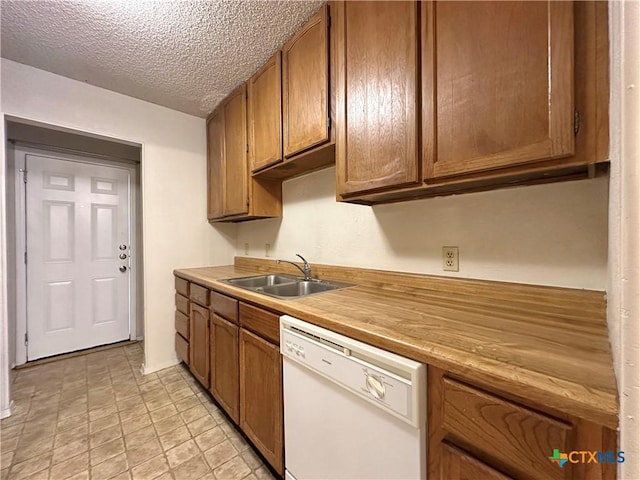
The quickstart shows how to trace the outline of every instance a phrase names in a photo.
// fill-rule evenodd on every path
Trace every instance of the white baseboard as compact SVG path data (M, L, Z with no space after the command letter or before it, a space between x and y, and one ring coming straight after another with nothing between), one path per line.
M150 374L179 364L180 360L176 357L172 360L151 366L146 366L145 364L141 364L140 372L144 375Z
M0 419L8 417L12 415L14 410L15 405L13 400L11 400L9 406L6 408L1 410L0 413Z

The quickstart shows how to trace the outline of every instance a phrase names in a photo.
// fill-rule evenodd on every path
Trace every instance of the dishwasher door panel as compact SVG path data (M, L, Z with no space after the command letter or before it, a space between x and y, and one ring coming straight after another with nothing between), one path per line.
M426 425L421 428L414 427L303 366L283 356L284 368L283 374L285 413L285 438L286 468L289 476L299 480L376 480L420 480L426 478Z

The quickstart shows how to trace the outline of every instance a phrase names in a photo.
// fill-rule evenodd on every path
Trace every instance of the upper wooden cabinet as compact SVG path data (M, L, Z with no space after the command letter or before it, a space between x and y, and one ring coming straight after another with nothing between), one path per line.
M340 194L345 195L366 191L418 184L421 180L421 162L419 150L419 86L418 82L419 64L419 23L418 4L414 2L346 2L338 4L334 23L336 42L340 49L337 56L337 74L340 81L340 94L337 101L337 152L341 160L337 174Z
M422 62L424 101L423 137L424 141L425 179L458 175L574 155L573 28L573 2L539 1L504 1L454 2L443 1L425 5L422 12L423 45Z
M592 175L596 163L606 162L608 152L607 101L607 11L605 2L504 1L426 2L347 2L335 4L332 15L336 49L336 155L338 200L371 204L535 182Z
M328 8L325 4L308 22L282 49L283 81L283 114L284 156L290 157L310 148L329 141L329 45L328 22Z
M256 218L281 216L281 183L267 180L258 180L250 178L247 154L247 97L246 86L243 84L231 94L209 118L207 125L208 147L208 218L210 222L223 221L239 221Z
M282 131L281 54L279 50L248 82L248 117L249 139L249 156L252 173L282 161Z

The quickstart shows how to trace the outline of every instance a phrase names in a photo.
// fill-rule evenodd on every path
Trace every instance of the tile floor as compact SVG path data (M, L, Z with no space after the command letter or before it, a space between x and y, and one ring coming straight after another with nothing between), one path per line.
M133 344L19 370L12 371L12 397L15 402L15 414L1 421L0 465L1 480L34 479L62 480L67 479L156 479L160 480L235 479L254 480L274 479L260 459L182 364L143 377L138 371L143 359L141 344Z

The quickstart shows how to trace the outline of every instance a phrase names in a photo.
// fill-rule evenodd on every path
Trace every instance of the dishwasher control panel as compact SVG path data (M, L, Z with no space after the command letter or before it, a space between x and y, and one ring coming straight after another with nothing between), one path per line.
M320 332L318 327L310 331L290 324L283 328L281 320L281 352L283 356L310 369L373 404L415 426L423 423L426 410L423 393L426 392L426 369L424 365L332 332Z

